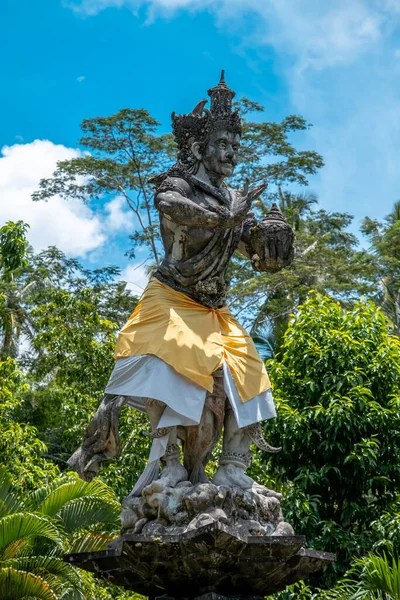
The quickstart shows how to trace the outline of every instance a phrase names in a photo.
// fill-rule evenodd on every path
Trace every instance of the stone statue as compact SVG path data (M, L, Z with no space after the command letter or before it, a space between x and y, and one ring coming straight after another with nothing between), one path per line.
M210 110L203 99L188 115L172 115L173 131L178 148L178 160L167 172L154 177L155 205L159 212L165 256L149 283L136 309L120 333L115 354L116 364L99 409L86 431L82 445L69 461L83 479L90 480L98 470L101 462L117 455L120 450L118 423L121 408L124 403L148 414L151 426L152 447L147 467L124 505L123 525L136 531L159 532L161 527L192 528L208 519L245 526L256 534L290 533L291 527L284 523L279 504L280 495L258 484L245 473L251 460L250 447L252 443L267 452L278 452L280 448L272 448L263 437L260 421L276 416L268 376L251 339L226 306L228 287L225 271L236 248L249 259L256 270L273 272L289 265L293 257L293 233L275 205L262 223L258 224L251 210L252 202L265 190L265 183L250 189L248 181L238 192L227 186L224 180L233 174L240 152L241 124L238 113L232 110L233 91L227 88L223 71L219 84L208 91L211 101ZM210 483L205 471L208 460L222 434L224 439L218 468Z

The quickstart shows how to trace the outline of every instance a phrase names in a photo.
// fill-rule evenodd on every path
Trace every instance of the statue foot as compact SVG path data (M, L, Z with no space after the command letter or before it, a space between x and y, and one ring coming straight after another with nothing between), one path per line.
M233 464L224 464L220 466L212 479L212 483L217 486L238 487L244 490L250 490L259 494L276 498L280 501L283 495L255 482L252 478L246 475L243 468Z
M164 491L168 487L174 487L180 482L188 480L188 474L186 469L178 461L174 464L170 464L163 469L158 480L154 481L143 490L143 495L150 495L154 493L159 493Z
M244 489L249 489L255 483L253 479L245 474L243 469L235 465L231 464L220 465L212 479L212 483L217 486L238 487Z

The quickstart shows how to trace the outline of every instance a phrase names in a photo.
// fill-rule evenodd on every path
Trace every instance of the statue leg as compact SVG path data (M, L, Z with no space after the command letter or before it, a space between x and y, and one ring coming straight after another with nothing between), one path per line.
M223 373L222 369L218 369L213 375L214 380L213 393L207 392L205 403L201 419L199 425L193 426L185 427L184 456L184 464L189 474L190 481L194 484L208 482L208 478L205 472L205 468L209 460L213 449L221 436L224 418L226 395L223 382Z
M252 443L256 444L261 449L268 452L279 452L281 448L274 448L268 444L264 438L260 424L258 423L242 428L238 427L234 414L230 406L226 409L224 427L223 448L219 463L220 465L212 481L216 485L222 485L232 487L238 487L244 489L252 489L258 492L269 495L274 495L280 499L281 495L257 483L245 473L251 462L251 456L250 447Z
M166 487L174 487L180 482L188 479L188 475L186 470L181 463L180 458L180 449L177 443L177 427L170 427L168 441L165 454L161 460L163 467L159 478L144 489L144 494L162 491ZM145 398L145 405L153 431L150 437L156 437L161 433L166 433L169 431L157 430L157 426L164 411L166 406L163 402L157 400Z

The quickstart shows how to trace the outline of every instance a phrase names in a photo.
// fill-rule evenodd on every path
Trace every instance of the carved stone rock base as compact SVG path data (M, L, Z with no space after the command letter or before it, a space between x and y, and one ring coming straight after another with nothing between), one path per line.
M293 528L284 521L280 505L281 495L260 485L256 484L250 489L233 488L206 483L193 486L190 482L183 482L174 487L166 487L159 490L156 485L146 488L141 497L131 497L124 500L121 517L122 525L122 533L141 533L147 536L159 536L182 533L216 522L235 528L235 531L244 537L250 536L293 535Z
M111 544L105 551L65 555L64 560L80 568L90 571L110 583L118 585L153 599L167 596L169 600L199 599L202 595L211 600L222 598L254 600L282 590L289 585L303 579L309 574L320 570L335 559L334 555L302 548L305 541L304 536L256 536L243 538L239 531L215 521L208 525L175 535L153 536L126 534L119 537L116 544ZM209 596L212 592L217 596Z

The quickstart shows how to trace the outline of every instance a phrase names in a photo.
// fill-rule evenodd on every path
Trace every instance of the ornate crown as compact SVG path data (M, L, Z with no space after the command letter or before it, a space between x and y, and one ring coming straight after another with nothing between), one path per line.
M207 92L211 99L210 111L204 108L208 100L204 99L198 103L191 113L183 115L176 115L173 111L172 116L172 124L174 137L179 149L178 161L187 168L193 166L195 159L191 151L190 147L194 140L202 144L206 143L211 132L216 129L222 129L241 134L241 123L239 115L236 111L232 113L232 101L235 95L234 91L228 88L225 81L224 74L224 70L222 70L220 80L218 85L208 90Z

